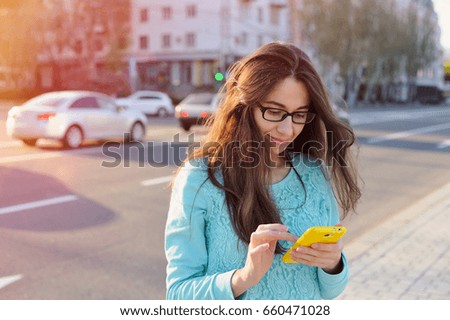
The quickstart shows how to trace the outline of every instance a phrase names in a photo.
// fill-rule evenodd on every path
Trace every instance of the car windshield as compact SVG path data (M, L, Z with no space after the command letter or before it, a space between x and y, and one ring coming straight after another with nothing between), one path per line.
M187 96L183 102L185 104L203 104L207 105L211 104L212 100L214 96L213 94L196 94L192 95Z
M25 107L37 107L41 106L52 107L59 107L62 103L68 99L68 97L64 97L59 95L41 95L27 101L27 102L22 105Z

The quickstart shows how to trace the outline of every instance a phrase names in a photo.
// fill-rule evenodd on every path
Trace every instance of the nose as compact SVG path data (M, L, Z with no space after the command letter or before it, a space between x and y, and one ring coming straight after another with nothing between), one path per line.
M294 133L294 124L292 121L291 117L287 116L283 121L279 122L278 126L277 127L277 131L285 137L292 137Z

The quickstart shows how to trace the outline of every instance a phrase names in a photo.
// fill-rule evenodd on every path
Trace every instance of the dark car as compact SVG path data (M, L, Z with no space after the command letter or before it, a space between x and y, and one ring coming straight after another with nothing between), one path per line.
M209 117L216 111L219 104L219 95L216 93L194 93L189 95L178 104L175 109L175 116L178 120L181 126L185 131L189 131L193 125L199 125L204 124Z

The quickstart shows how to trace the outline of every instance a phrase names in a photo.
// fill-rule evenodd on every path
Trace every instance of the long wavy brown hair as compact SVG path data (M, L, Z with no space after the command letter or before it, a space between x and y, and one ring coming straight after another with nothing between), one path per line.
M314 120L305 126L300 134L286 150L300 152L313 159L320 160L329 168L337 200L345 217L350 211L354 211L357 202L361 195L358 185L358 179L350 148L355 143L355 136L350 126L339 120L332 110L326 90L318 73L305 53L293 45L279 42L272 42L261 47L248 56L237 62L230 69L229 76L222 91L224 97L216 114L210 122L210 130L203 141L202 146L190 154L186 161L201 158L207 159L208 169L208 177L213 184L225 192L227 207L232 225L240 240L248 244L251 235L260 224L282 223L279 213L269 193L268 182L270 175L270 168L267 164L271 163L269 145L262 143L268 137L263 137L258 129L253 114L253 110L281 80L291 77L305 84L310 97L310 112L316 113ZM223 174L223 184L219 182L215 175L218 170ZM276 253L283 253L283 248L277 244ZM298 187L302 188L303 182Z

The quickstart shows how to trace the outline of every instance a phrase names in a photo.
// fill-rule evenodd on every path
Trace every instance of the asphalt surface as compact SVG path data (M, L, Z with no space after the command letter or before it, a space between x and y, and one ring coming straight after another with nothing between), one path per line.
M0 102L0 250L2 257L0 268L0 299L165 299L165 260L163 248L163 232L170 197L169 180L177 168L177 157L183 158L187 142L201 138L207 129L196 128L189 134L180 131L175 120L151 118L145 144L102 146L91 142L78 150L61 150L59 144L49 141L40 142L37 148L27 147L6 137L4 127L8 105ZM365 236L391 225L399 226L403 241L429 243L411 236L411 224L403 223L407 216L420 225L432 220L439 225L427 224L427 231L449 223L445 216L406 210L413 205L441 191L450 181L450 106L405 106L362 108L351 111L351 122L358 137L360 176L364 180L363 197L356 213L342 221L349 231L345 237L354 277L342 298L382 299L392 297L373 285L362 289L369 278L397 281L398 273L388 273L389 265L403 265L403 274L411 260L383 255L384 245L367 244ZM422 270L421 274L439 279L439 274L448 273L448 267L440 261L448 256L448 240L430 243L440 249L427 258L436 262L436 272L428 274ZM365 251L384 257L383 272L375 277L366 266L370 259L360 254ZM449 292L437 291L423 297L399 293L392 299L426 299L447 297ZM409 256L404 246L399 246L404 255ZM449 212L443 203L439 211ZM114 165L119 155L122 160ZM416 283L422 278L416 275Z

